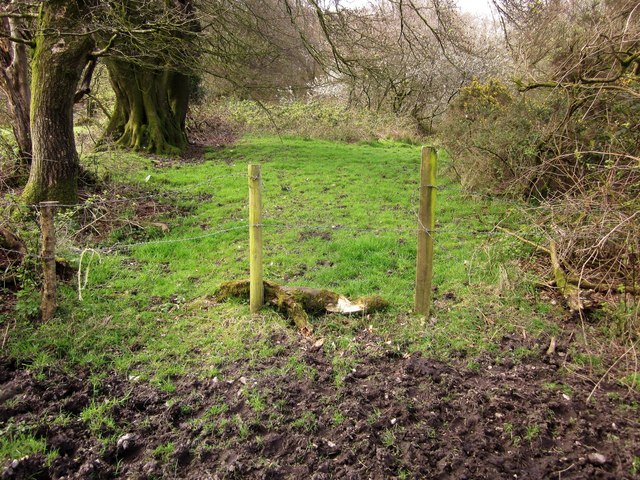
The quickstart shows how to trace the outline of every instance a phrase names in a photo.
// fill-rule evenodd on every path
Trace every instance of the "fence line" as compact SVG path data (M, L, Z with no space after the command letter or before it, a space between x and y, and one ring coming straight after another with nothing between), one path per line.
M170 198L175 199L177 195L188 195L200 187L214 184L214 181L225 178L246 178L245 174L238 173L236 174L227 174L209 177L206 181L193 184L185 184L183 189L179 184L174 186L176 189L169 191L157 192L131 197L123 197L112 199L105 199L97 197L90 197L83 202L72 204L59 204L59 207L81 210L98 207L130 202L137 202L143 200L159 198ZM491 202L496 202L510 204L522 211L536 210L540 207L532 207L526 208L519 202L501 198L491 197L487 195L471 192L467 192L473 196L479 196L483 198L488 198ZM10 207L39 210L40 204L27 204L20 202L0 199L0 207ZM434 187L440 192L458 192L467 193L463 188L448 185L439 185ZM410 184L412 191L419 192L421 188L415 181ZM274 179L268 178L274 174L263 176L267 188ZM599 208L595 205L592 211L598 211L603 212L607 209ZM278 190L278 188L270 189L268 188L264 190ZM190 200L189 197L184 200Z
M234 222L228 222L216 230L210 230L202 234L177 238L169 238L137 242L126 244L115 244L110 246L91 248L94 252L108 254L127 251L134 248L151 245L176 244L200 240L235 231L248 230L252 239L256 231L262 232L262 227L272 229L306 231L317 231L321 230L355 232L366 232L376 234L393 234L410 233L416 235L431 244L441 236L448 236L453 235L459 237L496 236L529 238L541 242L546 238L550 238L550 234L542 229L529 232L510 232L497 229L504 221L489 225L481 225L475 229L465 228L456 228L450 225L446 227L440 227L430 221L426 225L416 211L408 210L406 213L416 217L417 225L409 227L392 227L372 226L374 222L368 221L365 227L345 226L338 223L329 225L319 224L293 224L278 222L263 221L260 215L256 216L254 212L248 222L244 221L239 225L231 226ZM186 184L187 190L164 191L136 197L122 197L109 200L91 197L81 204L65 205L56 204L54 208L74 208L78 211L123 203L134 203L141 200L156 198L170 198L175 201L176 195L185 195L192 194L197 189L204 186L211 185L217 180L225 178L247 178L247 174L239 174L213 176L200 183ZM51 220L49 228L44 228L47 206L43 204L32 205L0 200L0 206L13 206L37 211L41 213L40 223L43 233L42 245L46 236L44 230L55 235L55 230ZM440 191L462 191L462 189L452 188L447 185L439 187L435 186L435 179L430 177L428 181L423 179L420 186L411 182L409 192ZM44 247L40 255L32 254L0 247L0 251L40 259L45 264L53 259L54 254L48 253ZM568 234L567 237L577 239L601 239L600 235L580 235ZM87 250L69 246L70 251L81 255ZM429 287L421 287L425 292L425 298L430 295L430 279L425 284ZM281 190L288 191L283 189L281 173L275 172ZM430 277L431 263L429 259L425 276ZM43 292L47 292L51 279L46 284ZM522 207L515 202L509 202L515 206ZM249 180L255 179L250 172ZM424 267L426 262L417 261ZM418 307L416 301L416 310L423 310ZM52 315L43 315L45 319ZM55 284L52 289L55 295ZM55 283L55 273L52 280ZM421 284L418 279L415 284ZM235 204L229 201L228 205ZM257 283L262 284L262 279ZM267 180L269 184L273 180ZM43 299L43 311L45 303ZM256 178L260 177L259 172Z
M392 228L381 228L351 227L339 225L292 225L281 223L269 223L253 224L245 223L245 224L208 232L200 235L184 237L175 239L153 240L128 244L118 244L102 247L90 247L97 252L107 254L119 251L125 251L133 248L151 245L167 244L188 242L216 236L228 232L248 229L253 226L260 226L266 228L279 228L283 230L313 231L326 230L332 231L361 232L380 234L388 234L409 233L416 234L422 230L418 227ZM475 231L463 229L439 229L433 230L425 229L423 231L434 234L434 242L438 241L437 237L443 235L475 237L479 236L508 237L513 238L513 234L499 231L489 231L481 230ZM17 254L31 258L41 258L40 255L0 247L1 252ZM546 235L543 233L512 232L522 237L538 239ZM571 235L570 238L591 239L595 240L602 237L591 235ZM67 249L73 252L80 253L86 249L73 247Z
M244 225L217 230L209 232L204 234L176 239L170 239L141 242L138 242L130 244L116 244L107 247L93 248L93 249L100 253L108 254L117 251L123 251L138 247L151 245L170 244L184 243L216 236L228 232L247 229L248 225L244 223ZM75 249L74 247L73 251L80 252L84 251L84 249Z
M151 193L134 197L122 197L114 199L97 199L90 197L82 203L68 204L58 204L58 207L65 208L70 208L80 210L88 208L111 205L121 203L132 202L154 198L167 197L175 198L175 194L191 194L197 188L213 184L213 180L224 178L246 178L246 176L241 174L230 174L210 177L206 181L195 184L188 184L189 190L184 189ZM38 210L41 208L40 204L28 204L14 201L0 200L0 206L12 207Z

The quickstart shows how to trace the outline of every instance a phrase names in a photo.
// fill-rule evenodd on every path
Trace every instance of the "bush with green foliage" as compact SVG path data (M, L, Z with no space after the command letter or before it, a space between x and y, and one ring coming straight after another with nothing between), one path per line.
M522 196L533 200L541 207L532 219L550 238L558 242L560 255L564 262L585 279L602 287L622 291L637 290L640 273L636 259L640 248L640 223L636 218L640 209L640 164L636 147L640 144L640 104L626 91L605 91L595 94L581 88L574 91L541 89L519 92L497 79L485 83L473 82L461 90L441 127L440 137L452 155L454 167L464 186L471 189ZM626 87L638 90L640 81L626 81Z
M537 163L545 134L544 127L550 120L552 109L533 98L520 95L500 80L495 79L484 83L475 80L460 91L440 127L439 136L451 154L454 160L453 165L463 184L466 188L503 192L507 190L521 192L526 188L529 180L526 173Z

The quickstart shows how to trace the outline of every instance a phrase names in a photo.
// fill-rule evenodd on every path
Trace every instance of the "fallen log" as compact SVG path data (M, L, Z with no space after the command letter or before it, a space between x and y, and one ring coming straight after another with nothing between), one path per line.
M304 336L309 336L313 329L309 321L309 315L321 315L327 313L369 313L383 310L388 307L388 302L376 295L372 296L362 297L352 302L345 297L329 290L304 287L294 287L282 286L270 281L264 281L264 294L265 302L274 306L292 320ZM221 303L231 297L249 298L250 283L248 279L223 283L214 295L214 300Z

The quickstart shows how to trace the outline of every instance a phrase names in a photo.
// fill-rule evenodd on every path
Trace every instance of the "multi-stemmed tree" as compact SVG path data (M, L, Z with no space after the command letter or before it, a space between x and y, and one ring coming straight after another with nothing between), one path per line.
M4 6L2 14L2 80L1 84L9 99L19 146L25 157L31 152L32 161L29 178L21 197L28 204L50 199L72 204L76 200L79 165L73 130L73 106L87 91L97 58L106 57L116 96L116 108L108 131L121 146L159 153L177 153L187 145L184 127L190 84L188 66L193 63L193 56L187 55L190 38L197 28L190 0L164 1L124 0L111 2L46 0L42 2L17 2ZM31 59L29 84L26 65L29 48Z
M468 44L451 1L388 0L364 10L343 9L339 3L314 0L210 0L197 3L193 0L45 0L40 2L16 1L5 7L0 36L9 52L3 72L9 74L31 48L31 87L25 91L26 74L17 82L5 83L11 95L21 93L13 104L23 106L31 102L30 134L33 154L29 179L21 198L31 204L45 199L73 203L76 199L79 164L73 133L73 106L89 89L91 75L99 58L104 58L117 102L103 139L122 147L152 153L177 154L186 147L185 121L193 76L199 69L223 79L232 89L258 93L263 99L280 90L302 93L321 67L349 87L351 101L412 116L429 129L431 119L440 113L468 75ZM23 150L27 152L29 143L26 139Z
M23 11L23 7L13 0L0 8L0 29L6 36L0 37L0 88L5 95L10 115L13 121L13 131L16 141L19 158L23 164L29 164L31 159L30 106L29 59L29 50L30 42L25 36L30 20L29 14Z

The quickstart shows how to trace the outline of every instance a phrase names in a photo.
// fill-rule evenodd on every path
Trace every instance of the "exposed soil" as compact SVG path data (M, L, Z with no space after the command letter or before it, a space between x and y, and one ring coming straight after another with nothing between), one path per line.
M5 358L0 365L0 426L5 433L13 426L22 425L46 440L49 449L57 449L59 456L48 465L42 455L33 455L4 465L1 479L46 478L125 478L362 479L416 478L487 479L616 479L633 478L634 468L640 468L640 425L638 421L640 395L603 381L588 405L586 401L594 385L582 376L562 374L561 357L545 355L542 343L539 354L517 361L508 353L524 341L518 337L504 336L500 355L477 358L469 369L469 359L458 359L447 364L417 355L401 356L396 349L364 333L360 338L363 354L347 376L338 376L324 350L302 340L294 345L278 337L271 341L281 346L277 355L254 364L231 364L214 379L176 378L177 390L169 395L147 384L115 375L92 384L87 371L68 374L51 370L38 377ZM106 405L107 400L114 404L106 412L116 427L80 419L79 414L90 405Z
M100 194L105 197L105 201L87 202L77 215L80 227L73 237L75 241L82 244L93 245L105 240L115 230L122 229L129 234L131 240L144 240L148 234L155 235L154 229L163 233L169 230L169 225L160 221L169 217L184 217L189 215L195 207L175 205L176 192L146 192L140 189L117 186L110 191ZM211 198L210 194L200 194L193 197L197 201L205 201ZM90 192L84 191L80 197L84 200L91 198ZM125 209L131 212L130 218L126 218Z
M1 286L4 288L0 288L0 316L13 314L15 307L16 300L15 291L7 286Z
M193 115L188 118L187 132L190 140L194 146L199 146L197 145L219 148L232 145L236 142L240 134L240 129L219 116L201 116L197 119Z

